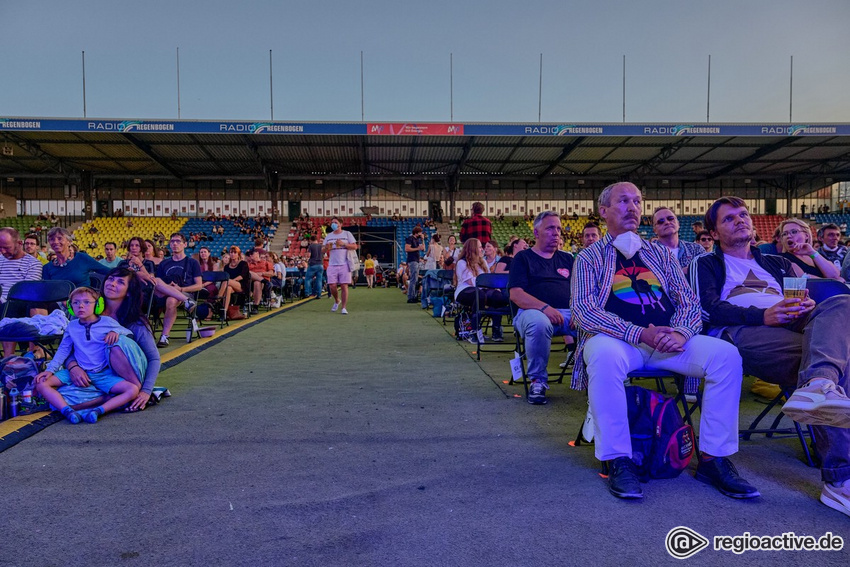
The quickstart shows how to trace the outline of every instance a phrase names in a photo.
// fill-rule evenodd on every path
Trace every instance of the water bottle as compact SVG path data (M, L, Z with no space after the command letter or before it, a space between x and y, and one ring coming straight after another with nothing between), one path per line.
M17 400L19 393L16 387L12 387L9 392L10 404L10 417L17 417L17 410L18 400Z
M7 397L5 393L5 388L0 385L0 421L7 419L7 406L6 408L7 401Z

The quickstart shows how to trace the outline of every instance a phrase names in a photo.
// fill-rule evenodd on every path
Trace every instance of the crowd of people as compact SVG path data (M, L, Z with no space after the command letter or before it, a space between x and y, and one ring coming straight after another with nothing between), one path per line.
M850 516L850 399L846 394L850 372L850 341L836 331L850 314L850 294L838 294L816 304L810 297L784 297L786 278L824 278L846 282L850 274L850 262L840 225L820 225L815 239L810 224L796 217L781 221L771 243L757 238L746 202L736 197L722 197L711 205L703 223L695 224L696 243L679 239L679 220L671 208L659 207L644 221L651 224L655 235L648 240L638 236L642 207L642 192L631 183L615 183L599 196L599 222L588 221L580 236L564 232L559 214L547 210L534 217L531 242L512 236L503 252L492 238L492 227L478 202L460 229L460 248L452 235L445 249L436 234L426 248L417 226L406 242L408 302L415 301L418 264L438 256L438 268L454 269L453 296L457 305L472 312L473 344L487 341L472 305L496 307L514 303L513 325L525 344L529 382L527 401L538 406L547 403L549 350L554 336L577 342L572 387L587 391L596 457L608 466L608 490L618 498L639 500L644 496L632 451L625 388L630 371L659 370L680 373L697 384L704 382L700 403L699 450L695 478L717 488L722 494L737 499L757 498L761 492L744 479L730 459L738 450L738 411L744 373L791 392L782 411L798 422L812 426L821 461L822 488L820 501ZM508 272L507 294L475 286L480 274ZM421 280L421 305L426 308L433 282L427 270ZM502 322L498 316L492 318L490 342L502 342Z
M644 496L631 445L625 386L630 371L647 370L673 371L703 385L700 402L699 451L695 477L734 499L751 499L761 495L738 471L730 458L738 451L738 419L741 384L745 373L792 392L782 410L798 422L812 426L821 460L821 502L850 516L850 400L847 396L850 344L836 329L850 314L850 295L836 295L818 303L808 297L784 297L788 277L848 280L850 262L840 225L824 224L814 236L809 222L794 218L781 221L770 243L758 241L746 202L736 197L722 197L712 204L700 226L693 227L697 242L681 240L678 218L671 208L660 206L647 218L642 218L642 194L634 184L622 182L607 187L598 198L598 214L577 233L564 231L561 214L546 210L533 218L533 239L511 236L502 248L494 237L482 203L475 203L458 236L433 233L426 243L423 227L415 226L403 245L406 257L396 274L409 302L430 308L434 290L445 284L441 270L454 272L447 291L458 306L473 313L471 343L503 342L503 317L491 316L489 338L473 306L505 310L512 302L513 325L524 343L529 381L527 401L535 406L547 404L550 346L556 336L576 345L571 387L587 392L597 459L608 464L608 490L618 498L638 500ZM152 239L129 238L122 256L116 243L107 243L105 258L98 261L77 249L70 232L58 226L48 230L49 252L40 247L37 233L22 236L12 228L0 228L0 280L4 296L17 281L68 280L76 286L66 305L70 321L56 353L37 377L38 391L72 423L94 423L108 411L145 409L156 381L160 348L167 346L179 309L193 314L199 296L211 307L202 317L243 318L288 289L293 296L321 298L326 280L333 312L348 315L349 290L362 269L369 288L375 286L376 260L369 253L361 261L358 242L337 217L318 230L306 216L295 222L308 242L301 257L283 258L270 251L259 234L248 251L234 246L215 255L202 239L193 254L186 253L190 239L178 232L170 235L163 255ZM475 284L481 274L507 274L506 288L483 290ZM163 313L159 340L153 336L147 301ZM7 317L33 317L51 308L35 304L29 312L7 312ZM646 240L636 232L642 221L651 223L654 236ZM211 271L227 274L220 284L204 279ZM93 273L103 278L101 290L92 286ZM14 355L15 343L5 342L4 355Z

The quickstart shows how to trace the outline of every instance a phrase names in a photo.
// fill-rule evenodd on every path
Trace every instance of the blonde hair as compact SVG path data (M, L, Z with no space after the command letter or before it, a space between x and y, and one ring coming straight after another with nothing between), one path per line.
M802 232L806 235L806 242L811 245L812 239L811 229L809 225L803 221L795 218L790 218L792 219L787 219L781 222L779 226L780 236L785 231L785 227L790 224L794 224L802 228Z

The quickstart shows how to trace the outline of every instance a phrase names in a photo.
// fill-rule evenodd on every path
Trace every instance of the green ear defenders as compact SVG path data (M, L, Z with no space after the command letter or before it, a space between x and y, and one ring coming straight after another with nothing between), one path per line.
M104 299L101 295L95 303L94 310L94 315L101 315L105 308L105 304ZM76 316L71 303L70 298L66 303L66 307L68 318L70 319Z

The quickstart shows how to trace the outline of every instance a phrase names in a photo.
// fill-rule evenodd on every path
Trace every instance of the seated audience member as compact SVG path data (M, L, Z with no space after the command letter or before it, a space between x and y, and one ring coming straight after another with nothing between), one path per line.
M141 350L130 338L133 334L111 317L98 314L103 304L100 294L88 287L79 287L72 292L68 304L74 317L69 324L54 357L48 364L44 372L37 375L35 379L39 393L72 423L76 424L84 421L94 423L105 413L132 402L139 393L138 374L126 359L119 363L111 363L112 356L123 357L123 350L112 348L122 339L130 348ZM57 390L62 386L73 383L67 368L59 370L73 352L75 363L67 363L72 368L77 364L85 371L92 385L102 392L113 396L95 408L78 412L69 406ZM144 357L139 353L138 358Z
M666 207L657 207L652 217L653 229L658 238L658 243L669 249L677 260L685 275L692 259L706 253L706 249L699 244L680 240L679 235L679 220L673 211Z
M781 236L780 238L781 231L778 225L773 234L772 241L759 244L758 247L762 254L771 254L778 255L782 253Z
M485 306L488 301L488 294L483 290L475 287L477 275L490 273L485 262L481 245L477 238L469 238L464 242L455 272L455 301L467 307L474 307L477 293L479 306ZM477 315L472 316L472 331L477 334L477 341L475 335L468 338L469 342L476 344L484 343L485 339ZM497 333L494 320L494 335ZM501 337L501 326L498 331Z
M222 270L227 273L230 279L228 280L224 307L227 319L232 320L240 320L246 318L235 305L232 309L230 303L232 293L250 293L251 277L247 262L243 258L240 250L238 246L231 246L230 251L222 256Z
M557 334L575 336L574 331L570 327L570 280L573 269L573 258L569 253L559 250L561 239L560 217L553 211L543 211L537 215L533 222L534 246L516 254L511 261L508 284L510 299L517 308L514 324L517 331L524 340L530 382L527 402L537 405L547 404L546 391L548 387L548 366L552 337Z
M25 253L18 231L10 227L1 227L0 232L0 286L2 286L2 294L0 294L0 313L2 313L10 289L15 284L22 281L36 281L42 279L42 264L30 254ZM3 342L2 345L4 357L13 355L15 351L15 342ZM10 318L26 317L30 315L22 310L18 310L11 306L6 316Z
M169 244L172 253L170 257L161 261L156 270L156 277L166 285L171 287L184 294L189 294L199 291L202 287L201 269L198 261L185 255L186 241L184 234L177 232L170 235ZM157 289L157 303L165 309L162 332L157 347L168 347L170 331L177 317L177 308L182 302L189 312L194 308L194 301L183 302L173 296L163 294Z
M154 293L159 297L171 297L182 303L187 311L191 311L196 303L190 296L167 284L162 279L155 277L156 267L153 262L145 258L145 251L148 243L135 235L128 241L127 248L128 254L119 262L118 267L126 267L137 274L143 285L143 292L146 298L150 298L150 293Z
M710 253L714 251L715 243L714 239L709 231L703 230L699 233L697 233L697 243L704 248L707 253Z
M811 230L805 222L799 219L787 219L780 223L780 237L784 251L781 255L798 268L797 275L805 274L809 276L841 279L840 268L828 260L812 247Z
M457 238L454 234L448 236L447 242L447 246L443 250L444 259L451 256L456 263L460 253L460 248L457 247Z
M112 269L118 266L118 265L123 259L117 256L117 245L113 242L108 242L104 244L105 257L98 262L111 269Z
M163 259L160 253L161 252L155 243L151 240L144 240L147 247L144 253L144 259L152 262L156 267Z
M397 270L397 278L400 289L401 288L402 292L406 292L407 288L408 273L407 272L407 262L401 262Z
M247 262L252 283L253 299L253 304L251 310L251 314L258 314L258 307L262 302L263 292L270 284L271 277L274 276L274 269L271 263L261 258L260 249L254 248L248 252Z
M701 300L703 317L713 334L726 333L740 352L746 373L783 386L799 386L782 409L788 416L799 422L813 425L816 444L822 459L822 503L850 516L850 402L845 393L849 385L847 362L850 358L850 343L846 335L838 332L850 318L850 295L833 296L816 306L812 299L783 298L784 278L794 271L794 266L784 257L763 254L756 248L750 247L748 232L752 230L752 222L745 202L737 197L721 197L709 209L704 220L720 245L715 253L698 258L691 266L691 281Z
M633 459L624 382L629 372L635 370L665 370L706 378L700 418L699 461L696 472L697 480L713 485L725 495L736 498L759 497L758 491L740 477L728 457L738 450L738 411L742 379L741 358L734 346L722 340L701 335L700 306L696 295L687 282L677 262L666 248L644 241L637 233L642 206L641 192L633 183L619 182L604 188L598 200L600 214L607 224L607 235L577 256L573 273L572 314L580 332L573 381L573 388L587 391L594 427L595 454L598 459L609 462L609 491L618 498L641 499L643 495Z
M129 381L138 383L140 390L135 399L130 402L124 411L131 412L144 410L150 399L160 368L160 356L149 324L144 314L142 287L144 283L132 269L120 267L111 271L106 277L103 290L104 308L102 315L114 318L118 323L132 332L133 343L121 340L116 345L121 352L110 351L110 366L115 374L131 376L129 372L118 367L128 364L136 376L135 380L131 377ZM70 375L71 383L62 387L58 390L68 404L78 410L99 405L109 398L93 385L86 371L77 363L74 354L64 363Z
M39 239L37 235L33 234L27 234L24 239L24 249L25 253L30 255L37 259L42 265L46 264L48 261L47 256L41 249L39 245Z
M528 245L525 239L520 238L506 245L504 253L494 265L492 273L509 273L510 270L510 266L514 256L521 251L528 249Z
M492 272L497 262L499 261L500 255L498 244L495 240L492 239L483 246L483 257L488 269L488 272Z
M90 273L94 272L105 275L111 270L83 252L76 252L72 246L73 240L73 235L63 227L53 227L48 233L48 243L55 253L55 257L53 261L43 266L42 276L44 280L66 280L72 282L77 287L90 285Z
M601 231L598 224L594 222L589 222L584 225L582 232L582 249L587 248L597 241L601 238Z
M820 254L835 265L841 270L844 260L847 255L847 247L841 244L842 233L837 225L829 223L822 226L818 231L818 237L822 244L819 250ZM847 279L842 273L842 278Z

